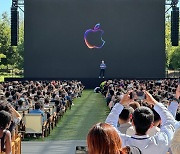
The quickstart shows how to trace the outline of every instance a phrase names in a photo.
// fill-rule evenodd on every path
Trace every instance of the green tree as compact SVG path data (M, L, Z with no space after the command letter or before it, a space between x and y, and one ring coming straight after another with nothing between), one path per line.
M171 24L170 20L171 18L169 14L166 15L165 28L165 44L166 58L166 66L169 70L170 66L170 62L174 52L178 47L175 47L171 45Z
M17 59L17 63L16 64L17 68L22 70L24 67L24 21L25 20L21 19L19 25L19 40L17 48L17 53L18 51L17 57L18 55Z
M18 46L16 47L12 47L10 43L11 43L11 38L10 21L10 17L9 19L7 12L3 13L1 18L0 21L0 54L4 54L7 59L7 66L9 65L13 66L13 68L23 69L24 57L24 23L23 19L20 20L19 25L19 36Z
M166 67L169 68L169 64L170 62L171 56L174 50L174 47L172 47L171 42L171 28L170 15L168 14L166 15L165 28L165 43L166 57Z
M2 20L0 22L0 53L6 55L8 53L10 46L10 25L8 17L8 15L6 12L2 14Z
M17 53L16 51L16 47L11 47L10 42L11 31L10 28L10 18L8 16L7 12L6 12L2 14L2 19L0 23L0 46L1 44L0 49L0 54L4 54L6 56L7 60L7 64L6 64L8 68L8 65L14 65L15 63L14 57L15 57Z
M178 49L177 47L173 53L172 52L172 57L170 61L170 67L175 70L178 69L180 69L180 47L178 47Z

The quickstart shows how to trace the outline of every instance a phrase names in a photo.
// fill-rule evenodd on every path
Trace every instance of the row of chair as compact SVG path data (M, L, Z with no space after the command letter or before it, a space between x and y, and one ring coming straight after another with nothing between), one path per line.
M43 121L43 118L41 114L30 114L28 109L20 111L18 111L22 116L22 120L18 126L12 131L12 154L21 154L21 139L24 138L25 134L41 134L42 137L45 137L49 135L51 131L52 130L53 130L55 126L57 126L58 121L59 121L68 108L71 109L71 103L67 101L65 106L65 110L62 110L57 113L56 111L57 111L55 104L52 104L44 109L45 113L48 112L50 113L50 117ZM1 153L4 154L6 153Z
M25 134L39 134L43 137L41 138L48 136L50 133L54 128L57 124L58 120L61 118L68 108L71 109L71 105L69 101L66 101L65 109L64 110L60 110L57 114L57 109L55 105L56 104L51 104L51 105L45 108L44 107L44 112L50 114L50 117L47 118L47 114L45 114L45 118L43 118L41 114L35 114L29 113L29 110L18 111L22 116L22 121L20 125L19 126L19 132L21 132L23 139Z

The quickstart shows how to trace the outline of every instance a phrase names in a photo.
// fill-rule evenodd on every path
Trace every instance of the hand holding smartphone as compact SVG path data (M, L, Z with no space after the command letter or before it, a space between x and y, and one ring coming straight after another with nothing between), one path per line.
M129 95L130 95L130 99L133 99L134 97L134 95L132 91Z

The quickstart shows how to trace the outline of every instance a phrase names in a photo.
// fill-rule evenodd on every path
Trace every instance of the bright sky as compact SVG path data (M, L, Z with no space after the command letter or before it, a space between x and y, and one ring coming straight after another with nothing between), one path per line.
M6 13L7 11L10 16L10 9L12 0L0 0L0 14L1 14L6 11Z
M7 11L10 16L10 9L12 0L0 0L0 15L4 12L6 11L6 13ZM178 5L180 8L180 1ZM20 11L20 15L22 12L23 11Z
M10 10L12 2L12 0L0 0L0 17L2 13L7 12L10 18ZM20 17L24 16L23 15L23 12L20 10L19 9ZM23 7L23 9L24 9L24 8Z

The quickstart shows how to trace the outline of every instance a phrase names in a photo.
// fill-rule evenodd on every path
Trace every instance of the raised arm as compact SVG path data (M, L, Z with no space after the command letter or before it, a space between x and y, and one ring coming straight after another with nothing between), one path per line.
M124 95L120 102L115 104L115 105L108 116L105 122L110 124L116 128L117 128L118 118L119 120L119 115L122 111L125 105L129 105L127 104L130 103L132 101L129 96L130 92L128 92L128 93Z
M175 118L178 107L178 102L175 100L173 100L168 107L169 112L173 115L174 119Z
M175 96L173 100L168 107L168 109L172 114L175 118L177 110L178 109L179 103L180 99L179 101L180 97L180 85L177 86L179 87L177 87Z
M11 154L12 150L11 141L11 134L8 130L6 133L5 140L5 148L6 146L5 154Z
M119 103L116 103L115 105L108 116L105 122L115 127L116 129L117 127L119 115L122 111L124 107L122 107L124 106Z
M165 140L166 143L169 144L169 140L170 142L174 134L175 128L175 124L176 122L174 118L170 112L168 110L162 103L158 103L152 96L149 92L145 91L146 96L146 100L150 105L154 105L154 107L155 111L159 114L161 118L162 124L160 132L163 132L155 136L159 138L159 140Z
M16 123L19 123L21 121L22 117L18 112L19 111L16 111L11 105L10 107L12 114L12 116L16 119Z

